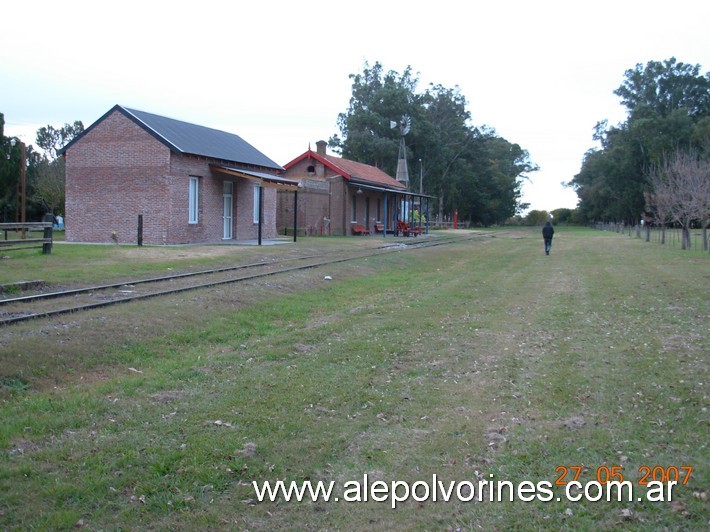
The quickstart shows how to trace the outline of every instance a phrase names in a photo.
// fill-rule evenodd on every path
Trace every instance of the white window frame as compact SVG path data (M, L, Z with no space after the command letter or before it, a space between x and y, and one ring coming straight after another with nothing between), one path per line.
M199 177L195 176L190 176L189 179L188 206L188 224L199 224Z
M253 213L253 223L258 225L259 221L259 200L260 188L261 188L259 183L254 183L254 190Z

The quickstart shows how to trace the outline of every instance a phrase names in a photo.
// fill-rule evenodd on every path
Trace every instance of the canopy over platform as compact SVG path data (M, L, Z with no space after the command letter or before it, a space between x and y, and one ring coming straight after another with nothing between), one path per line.
M294 191L294 212L297 212L299 181L278 176L246 169L229 167L210 163L210 167L217 172L246 179L258 183L258 203L259 207L258 224L258 245L262 245L263 202L263 188L271 188ZM297 220L295 217L294 222L294 241L296 241L296 228Z
M229 175L239 177L260 183L263 187L290 190L298 190L299 181L285 178L271 174L264 173L246 169L230 167L214 164L209 165L215 171Z

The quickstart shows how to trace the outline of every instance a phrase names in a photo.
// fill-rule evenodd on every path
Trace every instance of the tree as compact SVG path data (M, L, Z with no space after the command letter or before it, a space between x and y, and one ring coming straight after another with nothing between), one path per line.
M579 196L579 214L589 220L635 222L642 214L645 203L644 192L648 190L648 169L663 162L665 155L679 148L684 150L701 149L710 131L710 73L700 74L700 65L687 65L672 58L663 62L651 61L645 65L637 64L635 69L627 70L621 86L614 91L628 111L627 122L614 127L608 127L606 121L598 122L593 139L599 141L601 148L586 153L580 172L569 182Z
M663 189L660 186L656 194L648 193L645 195L646 199L646 204L648 207L648 211L652 213L654 222L661 227L661 244L666 244L666 226L672 221L669 209L670 202L664 197L665 193Z
M63 158L52 160L42 157L34 169L32 181L33 193L33 199L42 204L48 213L63 212L63 207L65 195L65 162Z
M76 121L72 124L66 124L62 127L57 129L50 125L40 128L36 134L36 143L38 147L44 151L46 157L52 161L56 159L58 151L65 146L77 136L85 130L82 121Z
M62 127L57 129L50 125L41 128L37 131L36 140L38 147L42 149L44 154L33 167L32 177L33 199L43 205L49 213L53 213L57 210L62 213L65 194L65 161L57 156L58 151L76 137L83 132L84 128L82 121L76 121L72 124L66 124Z
M678 149L662 163L654 166L649 172L649 181L653 192L649 195L651 207L655 210L656 218L660 223L665 223L668 218L678 223L682 229L682 238L681 245L682 249L690 248L690 236L689 231L692 223L699 222L703 229L703 249L708 250L707 228L710 223L710 160L702 158L697 151L685 151Z
M574 216L575 213L573 209L565 208L557 208L559 209L552 210L550 214L553 220L553 224L564 224L573 222Z
M645 185L643 153L638 143L633 138L626 126L600 131L605 125L600 123L597 127L598 134L594 137L600 141L602 148L588 151L585 155L581 170L570 183L578 194L580 215L586 220L635 222L643 211L644 203L643 192Z
M0 221L9 221L17 217L17 200L19 173L21 161L21 150L18 138L4 137L4 115L0 112Z
M625 80L613 93L619 96L631 115L650 109L661 117L666 117L675 110L684 109L691 117L702 118L710 115L710 73L700 74L700 66L677 62L676 57L661 62L651 60L645 65L639 64L625 72Z
M550 221L550 216L548 212L544 210L531 210L527 215L525 219L525 224L529 226L537 226L544 225L548 221Z
M451 89L432 84L421 97L421 123L417 129L418 133L410 143L418 158L426 163L426 191L438 197L438 211L440 215L453 213L454 209L453 200L456 196L457 181L465 180L466 169L460 165L459 160L473 141L473 135L468 125L470 114L466 109L466 100L457 88Z
M420 161L425 193L437 196L439 200L437 208L439 215L451 215L458 209L461 218L485 225L501 222L525 208L519 201L521 194L521 182L526 173L538 169L530 160L526 150L497 136L492 128L471 126L466 100L457 87L451 89L432 83L424 93L417 92L418 79L408 66L402 75L392 71L386 72L378 61L372 67L366 62L362 74L352 74L353 88L348 110L337 117L341 134L329 138L329 145L339 151L346 158L377 166L395 176L400 142L399 130L390 129L390 122L406 115L411 119L411 129L405 140L408 161Z
M21 141L15 137L4 137L4 116L0 112L0 221L20 220L20 204L21 192L19 187L22 159L22 152ZM44 213L46 207L38 201L34 193L34 183L42 157L31 145L25 147L26 183L26 192L25 211L27 220L39 220Z
M398 130L391 128L390 121L398 120L404 115L408 115L412 120L412 135L416 135L416 128L420 120L415 116L417 109L414 92L419 80L411 74L411 68L407 68L401 76L393 70L385 73L381 64L377 61L372 67L366 62L362 73L349 75L353 82L349 110L339 114L337 121L343 140L337 134L329 139L329 145L340 151L343 157L376 166L391 175L395 175L400 140Z

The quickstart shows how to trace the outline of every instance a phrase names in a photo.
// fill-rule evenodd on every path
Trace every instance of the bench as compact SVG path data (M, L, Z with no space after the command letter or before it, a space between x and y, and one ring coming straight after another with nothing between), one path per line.
M398 220L396 225L397 229L397 235L401 234L406 237L407 236L409 236L410 231L410 227L408 223L404 221L400 220Z
M384 224L380 223L376 223L374 226L377 233L385 234L385 228ZM387 229L386 233L389 234L395 234L395 229L393 226L389 226Z
M421 226L413 226L409 228L410 234L412 234L415 236L422 235L424 232L424 228Z
M410 226L406 221L398 220L397 223L397 233L402 235L406 237L411 236L415 236L422 235L425 229L421 226Z
M364 226L362 225L357 224L359 225L353 225L352 228L352 233L355 235L369 235L371 231Z
M8 223L0 223L0 231L4 232L4 240L0 240L0 247L16 250L38 247L42 247L43 254L50 254L53 242L52 235L52 221L46 222ZM43 238L24 238L27 232L30 232L34 230L43 230ZM16 238L10 239L8 233L9 231L20 232L20 238Z

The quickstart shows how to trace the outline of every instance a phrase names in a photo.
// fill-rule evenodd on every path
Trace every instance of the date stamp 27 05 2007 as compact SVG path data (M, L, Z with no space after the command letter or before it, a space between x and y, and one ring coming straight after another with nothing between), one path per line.
M693 471L693 466L651 466L643 465L638 467L637 471L640 476L637 482L639 485L646 486L651 482L657 482L666 483L673 482L677 484L686 485ZM555 468L555 472L559 475L555 481L555 485L565 485L570 482L579 482L583 473L591 472L592 468L586 466L560 465ZM615 481L622 482L626 480L624 474L624 467L620 465L607 466L603 465L596 468L596 482L603 484Z

